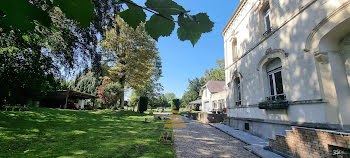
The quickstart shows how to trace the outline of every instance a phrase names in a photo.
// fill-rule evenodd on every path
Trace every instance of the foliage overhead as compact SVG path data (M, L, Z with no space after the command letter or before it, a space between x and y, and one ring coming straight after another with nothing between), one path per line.
M129 8L120 13L119 14L120 17L126 20L128 20L127 22L129 26L135 29L138 27L141 22L145 22L146 18L146 15L142 8L140 8L134 5L132 5L131 1L130 3L126 3L126 4L128 7Z
M48 27L52 24L51 23L49 12L55 7L59 7L65 14L69 19L75 20L79 22L83 27L88 27L93 18L94 14L94 7L93 3L89 0L51 0L53 1L45 0L15 0L17 1L9 0L0 1L0 10L3 15L0 19L1 26L5 26L5 28L11 28L17 30L28 31L32 31L36 25L35 26L34 20L41 24Z
M2 0L0 3L0 26L7 31L10 31L11 29L20 30L24 32L30 32L36 27L36 23L51 28L51 22L49 13L53 8L58 7L62 10L66 17L79 23L83 27L88 28L94 20L96 15L94 13L99 11L100 3L105 3L105 5L116 5L125 4L127 9L119 13L119 14L129 26L135 29L143 22L146 22L146 26L146 30L151 37L157 40L161 36L169 36L175 28L175 24L178 23L179 27L177 33L180 40L190 40L194 46L203 33L211 32L214 24L206 13L201 13L194 15L190 15L188 10L185 10L183 7L172 0L146 0L145 7L137 4L131 0L118 0L111 2L107 0L101 1L99 2L95 0L57 0ZM151 17L147 22L146 17L145 10L152 13Z

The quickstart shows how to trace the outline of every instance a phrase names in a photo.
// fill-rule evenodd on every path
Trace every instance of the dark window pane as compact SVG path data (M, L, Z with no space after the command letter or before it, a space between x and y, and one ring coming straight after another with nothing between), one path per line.
M273 96L274 95L274 91L273 80L272 74L270 75L269 75L270 89L270 95Z
M271 15L267 15L265 18L266 22L266 27L268 31L270 28L270 20L269 16Z
M240 85L238 83L238 89L237 87L238 95L238 99L240 102L241 98Z
M276 71L275 76L276 88L277 94L283 94L283 87L282 78L281 71L277 72Z
M237 79L235 81L235 88L236 86L235 92L237 101L241 101L241 93L240 89L241 89L240 85L240 81L241 80Z

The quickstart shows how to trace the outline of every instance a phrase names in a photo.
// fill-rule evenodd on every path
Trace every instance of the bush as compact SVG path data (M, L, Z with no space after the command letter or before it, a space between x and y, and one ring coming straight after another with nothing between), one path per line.
M171 109L174 110L179 110L180 108L180 100L178 99L172 99L171 102Z
M142 113L147 110L148 101L148 97L140 97L138 106L138 110L141 114Z

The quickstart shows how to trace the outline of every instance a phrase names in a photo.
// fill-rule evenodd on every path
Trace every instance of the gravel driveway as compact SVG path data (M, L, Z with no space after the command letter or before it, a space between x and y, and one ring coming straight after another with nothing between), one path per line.
M176 158L201 158L208 157L206 158L219 157L226 157L249 158L253 158L257 157L257 156L248 151L243 148L246 144L208 125L200 123L199 122L190 120L184 117L180 117L185 121L186 128L180 129L175 129L174 132L178 132L182 133L174 140Z

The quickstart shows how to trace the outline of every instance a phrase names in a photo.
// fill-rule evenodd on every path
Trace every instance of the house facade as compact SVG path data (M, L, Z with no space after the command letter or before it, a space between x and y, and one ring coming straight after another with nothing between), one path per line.
M264 138L274 138L278 135L286 135L286 130L290 130L292 126L297 126L344 131L350 130L350 32L350 1L346 0L241 0L238 6L222 32L224 38L225 56L225 85L227 89L226 99L228 124L233 127L244 130Z
M202 97L201 102L202 100L201 106L202 108L200 109L204 112L208 113L212 113L223 112L223 110L226 106L226 94L227 96L225 89L225 81L209 81L201 88L200 95Z

